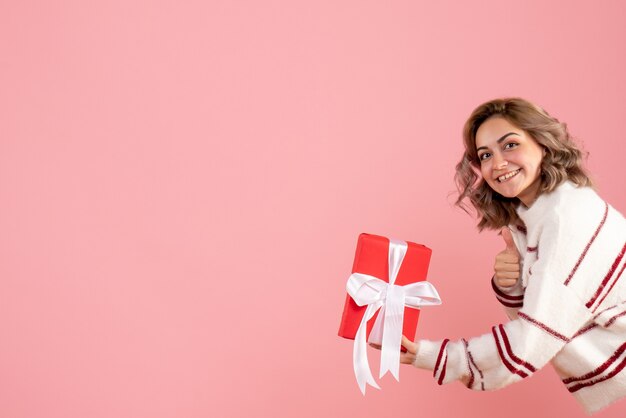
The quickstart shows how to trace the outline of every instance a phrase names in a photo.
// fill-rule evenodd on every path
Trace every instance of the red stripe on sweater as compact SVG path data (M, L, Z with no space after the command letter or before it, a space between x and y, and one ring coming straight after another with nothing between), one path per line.
M596 379L583 383L578 384L568 388L571 393L575 392L583 388L592 386L596 384L610 379L623 370L626 365L626 357L624 357L618 365L609 373L603 377Z
M442 367L442 371L439 378L438 383L440 385L442 385L444 380L447 366L447 362L448 358L447 351L446 353L444 363Z
M527 252L537 252L538 248L537 246L533 247L527 247Z
M606 308L595 314L592 318L593 322L594 321L601 315L607 311L615 308L621 304L626 302L621 302L619 303L614 305Z
M516 229L524 234L527 234L527 230L524 226L518 225L516 225Z
M499 302L503 305L507 307L514 308L522 308L523 306L523 302L518 302L512 303L504 301L499 298L497 298Z
M498 303L499 301L500 303L508 308L522 308L524 307L524 303L520 302L512 303L506 302L502 300L498 299Z
M497 348L498 352L503 363L511 373L516 374L524 378L528 376L526 373L516 368L508 361L504 355L498 336L496 330L496 326L492 327L492 331Z
M525 367L532 373L536 372L537 369L532 365L516 356L513 352L509 341L505 331L504 326L500 323L499 327L501 335L505 345L507 351L512 360L514 360L517 364Z
M600 306L604 300L610 293L612 289L617 282L620 278L626 266L626 262L620 270L618 274L607 291L604 295L600 300L596 309Z
M474 382L475 378L473 370L471 365L467 341L464 339L460 339L463 343L466 356L467 363L470 374L470 379L467 385L468 388L471 388Z
M605 328L607 328L613 324L618 318L623 316L626 315L626 311L624 311L610 318L604 325Z
M600 231L605 223L608 213L608 205L605 201L605 211L602 219L595 232L586 246L584 250L580 256L576 264L563 284L568 285L584 258L590 247L595 240Z
M478 372L481 379L483 379L484 378L483 373L480 368L479 368L475 362L471 353L468 348L468 354L471 364L475 367Z
M615 272L624 255L626 251L626 244L625 244L615 259L611 267L607 273L605 277L590 300L586 303L586 307L589 308L593 305L604 288ZM621 276L621 270L620 273Z
M518 312L518 316L545 331L551 335L565 342L569 342L569 339L541 322L534 319L527 315L522 312Z
M585 333L598 326L598 324L596 323L592 323L582 328L573 336L572 335L572 340L577 337Z
M435 366L434 370L433 371L433 377L435 377L441 360L444 352L445 347L449 341L449 339L445 339L442 343Z
M575 392L583 388L588 387L607 380L610 379L620 372L626 365L626 356L615 369L604 377L585 383L576 385L567 389L572 393Z
M614 309L622 305L626 306L626 302L621 302L606 308L595 314L592 318L593 322L578 331L572 338L580 335L599 325L596 321L599 316L605 313L610 310ZM619 317L626 314L626 311L618 314L608 320L608 321L602 326L606 328L610 326L617 318L614 317Z
M492 286L493 289L496 294L497 295L504 299L514 301L519 301L524 299L524 295L508 295L503 292L499 289L495 283L494 279L492 278L491 282Z
M626 349L626 343L623 343L613 354L610 358L601 365L592 371L581 376L577 377L573 377L567 378L562 380L564 384L567 384L584 380L587 380L597 376L605 371L609 366L615 362Z

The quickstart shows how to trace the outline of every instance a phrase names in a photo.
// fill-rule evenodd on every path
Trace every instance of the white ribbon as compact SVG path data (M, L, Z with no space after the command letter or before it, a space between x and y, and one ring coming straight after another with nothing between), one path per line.
M380 379L389 371L399 382L399 371L404 307L407 306L418 309L423 306L440 305L441 301L437 291L431 283L424 281L420 281L403 286L395 285L395 281L408 247L405 241L390 239L390 243L388 256L389 262L389 283L370 275L359 273L353 273L349 278L347 284L347 291L359 306L368 306L356 333L353 354L353 364L356 378L362 393L365 394L366 385L369 384L377 389L381 389L372 376L367 356L366 327L367 322L372 318L378 309L381 309L370 334L369 342L379 343L382 347L381 352Z

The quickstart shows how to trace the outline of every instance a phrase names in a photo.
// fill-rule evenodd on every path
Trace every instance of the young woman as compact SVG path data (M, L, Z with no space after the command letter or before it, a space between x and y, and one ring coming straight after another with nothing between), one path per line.
M402 340L407 352L402 354L402 361L431 371L439 384L459 380L473 390L494 390L524 379L551 362L567 388L590 414L626 395L626 280L624 270L626 263L626 221L622 215L597 195L582 165L581 152L571 140L565 125L534 104L519 98L493 100L478 106L464 126L464 154L456 169L456 180L460 195L456 204L462 206L467 199L479 214L478 229L501 229L507 248L496 257L492 284L496 297L504 306L510 321L493 327L489 333L478 337L456 341Z

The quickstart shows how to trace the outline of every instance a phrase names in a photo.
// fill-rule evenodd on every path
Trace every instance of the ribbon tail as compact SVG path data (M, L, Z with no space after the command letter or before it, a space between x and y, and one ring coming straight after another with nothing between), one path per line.
M383 333L381 355L381 362L379 378L382 378L389 370L397 381L399 381L399 371L402 333L404 310L404 299L405 295L403 287L391 285L388 290L387 295Z
M368 343L374 344L379 346L383 346L383 334L385 313L386 309L385 305L383 305L378 312L378 314L370 332L369 336L367 339Z
M363 396L365 393L367 384L369 384L377 389L380 389L373 376L370 368L367 356L366 325L368 320L372 317L378 306L374 305L369 305L363 317L355 338L353 353L353 365L356 379Z

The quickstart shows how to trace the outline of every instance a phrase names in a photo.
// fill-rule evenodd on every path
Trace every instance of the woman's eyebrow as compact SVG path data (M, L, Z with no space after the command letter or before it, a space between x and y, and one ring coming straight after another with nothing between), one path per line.
M504 139L511 135L517 135L517 133L513 132L509 132L497 140L497 143L501 143ZM476 149L476 151L479 151L481 149L487 149L487 147L486 146L482 146Z

